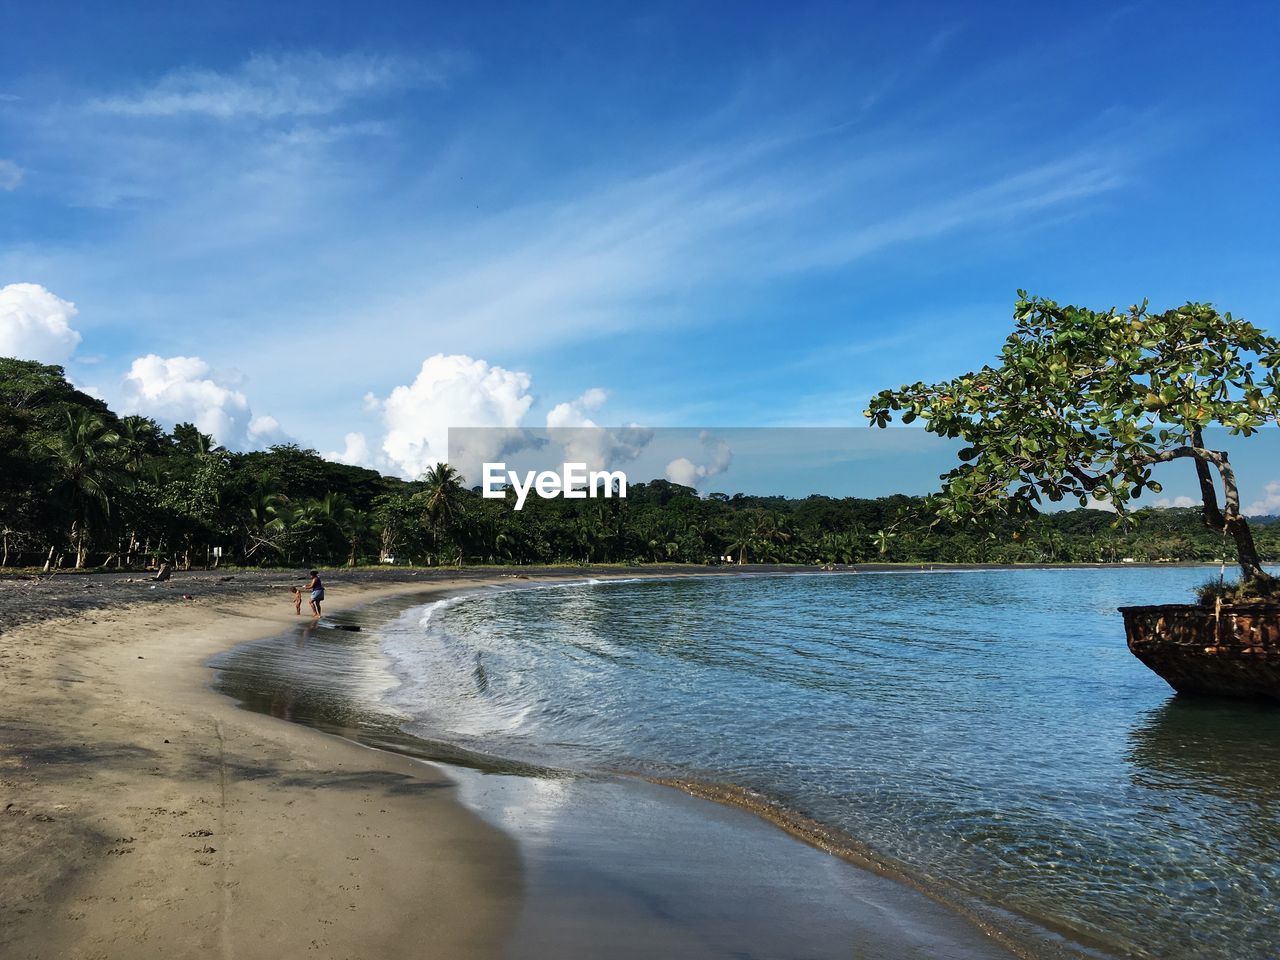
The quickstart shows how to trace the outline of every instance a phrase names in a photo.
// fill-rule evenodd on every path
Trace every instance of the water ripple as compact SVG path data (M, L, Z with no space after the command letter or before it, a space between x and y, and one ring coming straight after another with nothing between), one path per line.
M417 733L480 750L563 767L620 769L733 782L771 796L973 896L1132 957L1254 959L1275 956L1280 937L1280 711L1246 705L1182 702L1125 651L1119 604L1184 600L1204 571L1136 569L913 574L652 581L483 594L410 612L384 630L383 643L400 684L384 695Z

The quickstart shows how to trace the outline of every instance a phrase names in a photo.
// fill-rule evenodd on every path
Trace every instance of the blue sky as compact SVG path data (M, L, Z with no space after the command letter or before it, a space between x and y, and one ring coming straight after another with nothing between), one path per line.
M201 418L234 447L284 439L406 474L432 455L443 427L637 422L656 427L854 425L869 392L911 380L947 377L990 359L1006 333L1016 288L1099 307L1150 297L1156 307L1204 299L1277 330L1278 13L1268 4L530 4L475 6L411 3L6 3L0 28L11 39L0 67L0 286L9 289L13 348L57 363L113 404L168 420Z

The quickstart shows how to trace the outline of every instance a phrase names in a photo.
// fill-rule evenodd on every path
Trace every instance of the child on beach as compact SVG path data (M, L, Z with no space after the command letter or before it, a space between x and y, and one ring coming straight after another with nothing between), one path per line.
M290 587L293 599L295 610L295 615L300 615L303 596L302 592L295 586Z

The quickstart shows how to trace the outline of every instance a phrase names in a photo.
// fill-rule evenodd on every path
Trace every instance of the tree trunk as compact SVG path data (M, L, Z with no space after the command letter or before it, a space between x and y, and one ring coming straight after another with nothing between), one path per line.
M70 539L75 549L75 565L74 569L78 570L83 568L86 552L84 531L78 521L72 524Z
M1259 558L1249 525L1243 516L1234 513L1226 518L1226 531L1234 540L1238 555L1238 560L1244 582L1267 577Z
M1248 523L1241 514L1238 488L1233 469L1230 464L1226 452L1218 454L1216 465L1223 483L1224 501L1222 532L1231 536L1236 546L1243 582L1269 578L1262 567Z

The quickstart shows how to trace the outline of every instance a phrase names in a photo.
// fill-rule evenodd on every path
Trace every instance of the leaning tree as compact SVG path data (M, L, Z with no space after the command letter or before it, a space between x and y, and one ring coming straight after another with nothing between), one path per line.
M1026 515L1046 501L1077 498L1083 507L1097 500L1122 512L1145 491L1161 491L1151 472L1158 465L1184 459L1192 462L1199 482L1204 524L1234 541L1244 584L1267 579L1241 508L1238 483L1226 451L1206 445L1205 430L1216 425L1233 435L1249 436L1276 418L1280 408L1280 342L1249 322L1195 302L1155 315L1143 305L1100 312L1019 293L1014 313L1015 328L1002 349L998 364L937 384L918 383L875 395L865 413L874 426L885 427L897 414L904 424L921 418L928 432L965 441L958 466L943 476L943 489L931 500L938 519L959 524L996 514Z

